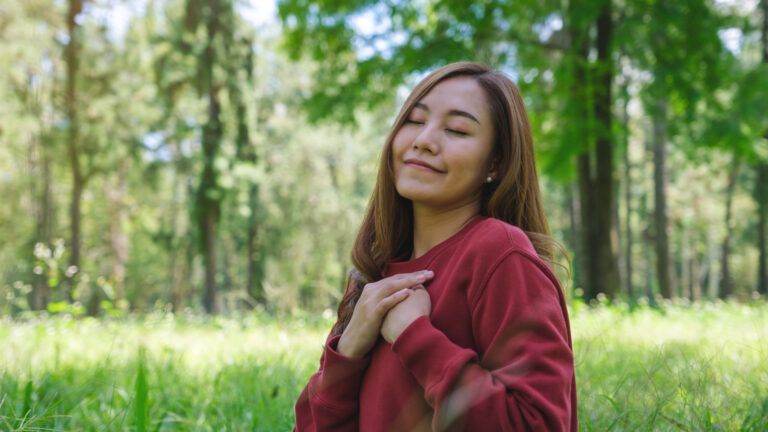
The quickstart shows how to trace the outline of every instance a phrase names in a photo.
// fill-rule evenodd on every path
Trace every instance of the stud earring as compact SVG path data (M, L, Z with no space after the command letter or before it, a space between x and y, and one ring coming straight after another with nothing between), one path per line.
M493 180L492 176L488 176L486 179L486 183L491 183Z

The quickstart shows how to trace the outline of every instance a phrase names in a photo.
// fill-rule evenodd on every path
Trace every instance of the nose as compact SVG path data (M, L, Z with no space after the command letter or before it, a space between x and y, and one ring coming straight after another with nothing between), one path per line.
M413 149L421 151L426 151L435 154L439 151L439 139L436 132L436 127L425 124L421 129L419 133L415 138L413 142Z

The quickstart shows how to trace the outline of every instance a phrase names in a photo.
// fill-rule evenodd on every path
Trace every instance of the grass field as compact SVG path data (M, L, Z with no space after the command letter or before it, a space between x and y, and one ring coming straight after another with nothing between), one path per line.
M295 398L317 366L322 342L332 322L311 316L274 319L257 316L210 319L192 316L149 315L138 319L107 320L51 318L20 321L0 320L0 430L119 430L286 431L291 429ZM587 308L576 303L571 310L577 365L580 429L584 431L635 430L702 431L768 431L768 306L763 302L750 305L730 304L668 305L661 311L643 307L629 313L622 307Z

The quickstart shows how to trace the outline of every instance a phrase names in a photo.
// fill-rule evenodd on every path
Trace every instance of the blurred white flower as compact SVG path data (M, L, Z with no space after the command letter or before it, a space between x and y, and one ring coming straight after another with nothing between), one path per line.
M68 277L70 278L74 276L78 271L78 270L77 266L72 265L67 268L65 272L66 277Z
M39 259L46 259L51 257L51 250L43 243L39 242L35 244L34 251L34 256Z
M54 246L54 250L53 255L56 259L60 258L63 254L65 249L64 244L64 240L60 238L55 241Z

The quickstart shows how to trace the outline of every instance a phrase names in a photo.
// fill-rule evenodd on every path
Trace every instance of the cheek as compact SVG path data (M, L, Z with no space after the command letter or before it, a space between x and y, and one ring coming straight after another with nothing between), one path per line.
M454 153L452 159L455 166L459 167L463 177L478 177L483 175L487 161L486 152L482 151L477 147L473 146Z
M408 133L401 129L394 137L392 143L392 150L394 155L402 154L408 147Z

